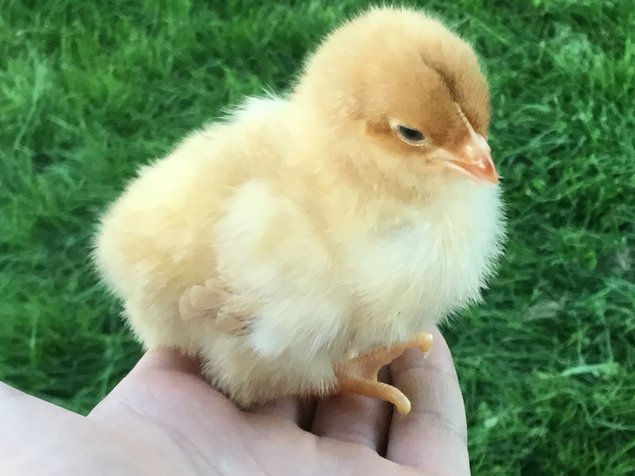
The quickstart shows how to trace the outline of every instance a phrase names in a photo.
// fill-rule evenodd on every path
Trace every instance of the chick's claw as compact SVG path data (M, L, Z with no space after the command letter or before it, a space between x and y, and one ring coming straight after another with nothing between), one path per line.
M240 335L245 335L249 331L253 318L255 310L253 305L239 296L232 295L220 308L216 316L215 323L218 327L228 332Z
M211 313L216 313L223 303L228 299L229 293L222 289L215 280L208 280L202 285L195 285L185 290L181 296L179 302L179 313L181 318L186 320L205 316Z
M187 320L200 318L211 317L210 325L220 330L233 334L244 335L249 329L253 313L253 306L240 296L233 294L216 280L208 280L202 285L195 285L185 290L181 296L179 303L179 312L182 319Z
M432 335L423 332L415 335L411 340L391 346L377 348L366 353L337 364L334 369L337 379L335 393L344 394L357 394L380 399L392 403L400 414L409 414L411 407L410 399L397 388L377 380L377 376L380 369L398 357L406 350L410 348L418 348L426 354L430 349L433 341Z

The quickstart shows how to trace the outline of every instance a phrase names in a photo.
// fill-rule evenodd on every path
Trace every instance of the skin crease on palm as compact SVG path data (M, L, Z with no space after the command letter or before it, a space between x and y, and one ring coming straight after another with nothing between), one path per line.
M393 362L384 376L412 397L413 411L405 417L395 414L388 403L359 396L337 396L315 404L291 400L277 401L249 412L239 410L199 376L197 363L171 350L158 350L147 353L130 373L86 418L0 384L0 468L3 475L79 474L104 475L222 475L227 476L254 475L396 475L461 476L470 474L463 400L449 350L441 334L434 330L435 344L426 359L421 352L410 350Z

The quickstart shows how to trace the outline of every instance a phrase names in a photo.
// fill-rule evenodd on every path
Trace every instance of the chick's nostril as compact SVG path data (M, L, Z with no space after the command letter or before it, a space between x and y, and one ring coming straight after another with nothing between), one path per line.
M491 149L487 141L482 135L478 134L477 135L477 141L480 146L482 150L488 154L490 154L491 150Z

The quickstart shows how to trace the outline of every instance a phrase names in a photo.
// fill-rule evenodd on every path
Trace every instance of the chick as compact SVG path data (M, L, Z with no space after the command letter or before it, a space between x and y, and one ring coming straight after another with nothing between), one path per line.
M103 217L95 241L94 259L106 283L123 302L128 322L145 347L173 346L202 359L204 375L239 406L246 407L281 396L356 393L391 401L402 414L410 410L409 398L394 387L376 381L377 370L411 347L430 348L432 338L421 331L477 299L500 254L504 223L497 175L486 140L490 118L488 85L472 48L438 21L416 10L383 7L372 9L332 31L309 58L296 84L286 95L247 99L230 117L191 134L166 157L144 167Z

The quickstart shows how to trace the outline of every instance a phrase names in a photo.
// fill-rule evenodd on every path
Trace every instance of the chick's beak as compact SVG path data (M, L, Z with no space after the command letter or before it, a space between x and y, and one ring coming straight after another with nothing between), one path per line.
M496 169L491 157L490 149L485 139L479 134L472 134L467 142L466 142L458 149L452 152L446 163L450 167L466 174L475 179L494 184L498 183L499 177Z

